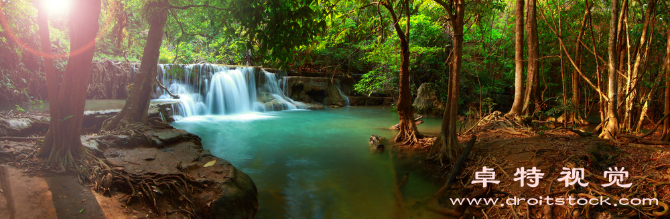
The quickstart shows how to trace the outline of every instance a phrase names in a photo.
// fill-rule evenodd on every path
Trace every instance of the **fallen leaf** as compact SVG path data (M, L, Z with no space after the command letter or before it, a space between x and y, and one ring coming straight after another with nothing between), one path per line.
M211 161L210 161L206 163L203 167L207 167L212 166L216 163L216 159Z
M80 215L84 210L84 208L82 208L79 212Z

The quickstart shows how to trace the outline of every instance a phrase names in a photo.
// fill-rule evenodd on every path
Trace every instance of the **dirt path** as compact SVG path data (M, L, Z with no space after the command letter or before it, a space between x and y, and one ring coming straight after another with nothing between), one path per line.
M0 214L2 218L13 219L44 219L57 218L61 219L68 218L134 218L142 216L140 212L126 209L121 204L118 199L111 197L103 197L93 192L88 188L81 185L75 176L64 175L43 177L26 175L20 169L2 165L0 168Z

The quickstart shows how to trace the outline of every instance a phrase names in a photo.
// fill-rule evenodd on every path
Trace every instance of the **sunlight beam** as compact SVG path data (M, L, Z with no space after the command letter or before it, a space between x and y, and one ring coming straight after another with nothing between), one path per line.
M43 4L45 4L45 7L51 15L66 15L71 7L71 0L43 0Z

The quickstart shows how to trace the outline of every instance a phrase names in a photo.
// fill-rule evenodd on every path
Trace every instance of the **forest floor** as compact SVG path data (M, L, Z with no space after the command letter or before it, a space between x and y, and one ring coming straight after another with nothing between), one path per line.
M46 113L0 113L0 131L19 135L0 137L0 218L18 219L27 218L175 218L208 217L222 213L218 209L223 209L227 214L240 216L249 213L253 214L257 208L257 195L249 190L254 184L227 161L215 157L201 147L200 138L183 130L175 129L164 123L150 119L150 125L119 132L88 132L82 136L82 142L94 156L78 165L78 174L54 169L45 165L42 159L35 157L38 153L37 142L42 139L48 126L42 119ZM96 114L88 117L88 122L97 124L84 129L93 131L106 117Z
M533 130L526 127L513 125L506 121L498 120L483 122L466 134L459 135L459 141L466 142L473 135L477 135L477 141L457 179L457 183L453 185L461 194L456 197L465 197L482 189L481 184L472 184L476 171L481 171L484 166L494 169L499 184L488 184L494 186L483 197L501 198L497 205L471 205L466 215L472 215L478 218L632 218L669 218L667 203L670 203L670 145L645 145L630 141L612 141L600 139L596 136L581 136L566 129L553 129ZM580 205L552 205L528 203L523 201L515 205L499 205L509 198L537 198L541 197L564 198L601 198L610 198L609 202L615 204L622 198L658 198L659 205L636 206ZM537 187L521 186L519 181L514 181L516 170L523 167L527 170L535 167L545 174ZM623 167L629 174L627 179L621 184L632 183L631 188L623 188L616 186L602 187L609 182L603 174L611 167ZM574 185L566 186L564 182L556 179L564 177L561 173L564 168L585 168L585 178L581 182L589 182L588 186L584 187ZM442 165L438 162L425 162L437 177L445 178L451 169L451 165ZM440 199L440 205L449 208L455 207L446 199ZM659 136L652 135L647 138L659 139Z
M0 155L3 161L0 165L0 215L4 215L3 218L14 219L33 218L37 219L60 218L148 218L153 215L151 209L144 205L127 205L125 201L129 195L122 193L115 193L109 197L94 191L88 186L82 185L76 175L70 174L60 174L38 171L29 167L22 167L19 163L27 156L26 152L34 151L36 142L1 141ZM10 156L16 156L18 159L7 162Z

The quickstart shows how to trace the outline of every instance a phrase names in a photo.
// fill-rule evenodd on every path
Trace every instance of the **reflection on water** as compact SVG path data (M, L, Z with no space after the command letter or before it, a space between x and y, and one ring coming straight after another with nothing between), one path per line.
M373 133L390 139L395 135L395 131L378 128L391 126L397 123L397 115L379 107L349 107L315 111L286 111L226 116L194 116L176 122L172 125L201 136L204 147L215 155L225 159L252 177L259 190L260 208L257 218L391 218L396 211L393 195L393 174L388 154L370 154L368 147L368 139ZM432 179L410 171L410 178L402 189L407 200L427 198L440 187ZM423 119L427 122L420 126L420 131L431 133L439 132L439 119ZM407 212L414 218L435 218L435 214L428 212ZM398 165L408 160L394 161L399 180L408 169L403 169L403 165Z

